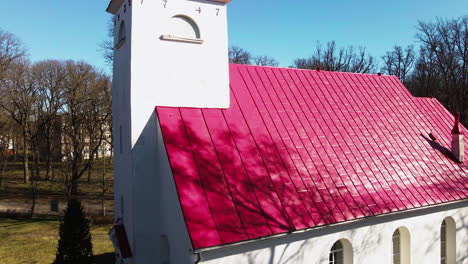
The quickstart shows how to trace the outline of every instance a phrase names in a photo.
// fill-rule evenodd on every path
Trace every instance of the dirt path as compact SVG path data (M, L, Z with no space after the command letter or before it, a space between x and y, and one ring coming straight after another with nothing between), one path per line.
M36 202L35 213L38 214L46 214L57 215L65 209L66 205L66 198L62 195L46 195L44 196L39 196ZM16 197L12 197L0 199L0 212L30 213L32 202L30 198L19 195ZM101 215L102 210L101 199L94 196L89 197L85 195L80 195L79 197L88 215ZM106 215L113 214L113 199L105 199L104 204ZM51 203L52 199L58 201L58 212L51 211Z

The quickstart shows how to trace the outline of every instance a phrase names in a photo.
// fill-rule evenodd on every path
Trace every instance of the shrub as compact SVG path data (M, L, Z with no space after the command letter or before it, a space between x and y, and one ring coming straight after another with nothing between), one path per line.
M59 235L60 235L57 249L56 258L53 264L83 264L94 263L94 258L92 250L92 244L90 232L90 224L83 210L81 203L75 199L70 199L67 206L64 217L60 225Z

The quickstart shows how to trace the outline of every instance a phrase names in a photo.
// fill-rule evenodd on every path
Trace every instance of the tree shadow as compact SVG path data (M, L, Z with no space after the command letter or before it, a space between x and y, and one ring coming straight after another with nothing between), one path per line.
M347 193L355 191L348 186L340 186L340 175L336 171L339 166L335 167L315 163L313 167L297 166L301 161L295 148L285 144L279 149L277 143L264 136L250 139L251 145L239 141L251 136L236 128L236 124L229 124L228 129L215 132L208 129L215 127L212 120L207 120L206 128L184 120L182 115L176 113L178 121L172 121L170 126L161 123L161 128L168 151L168 155L175 181L178 188L185 219L190 235L192 230L208 230L206 218L201 218L188 207L184 207L184 199L193 198L195 189L203 190L199 197L207 205L216 235L222 245L229 245L238 242L256 239L347 221L343 216L342 208L337 203ZM304 258L304 248L311 246L309 238L340 232L346 228L354 233L356 228L373 225L406 217L410 217L411 213L399 217L391 216L384 220L372 220L369 216L378 215L364 202L374 200L365 189L353 194L362 197L353 199L354 203L345 205L364 213L360 216L354 215L354 219L365 218L360 224L345 224L349 227L337 227L331 226L326 230L308 232L302 235L294 234L287 239L275 238L274 245L285 245L285 249L281 250L267 243L249 244L248 255L249 262L253 263L259 254L268 254L254 250L269 248L269 263L288 263ZM439 171L440 176L450 178L453 184L438 182L435 187L448 191L464 184L464 178L450 177L451 169ZM376 231L371 227L366 235L365 245L357 245L357 249L378 247L384 239L381 235L375 236ZM434 149L448 155L452 153L446 148L422 135ZM252 170L256 165L262 167L260 172ZM201 112L191 114L203 116L202 110L192 110ZM272 175L282 179L280 181L271 179ZM323 151L320 155L330 155L330 152ZM184 159L173 154L183 153ZM296 252L292 254L285 254L286 250ZM209 119L211 113L207 112L205 118ZM194 249L204 248L194 244ZM293 247L288 247L292 243L299 243ZM246 157L257 158L257 162ZM428 213L418 212L414 216ZM244 144L241 152L239 144ZM187 163L191 163L195 167L191 168ZM294 212L286 208L295 208ZM319 185L326 189L318 189ZM295 202L291 196L297 197ZM320 202L325 202L322 208ZM323 177L330 177L327 181ZM216 258L217 254L210 256ZM292 175L296 175L295 181Z
M103 253L105 254L95 255L94 257L95 263L98 264L115 264L116 262L115 258L115 254L113 253Z
M285 264L290 258L261 240L272 235L288 234L288 239L274 238L276 245L288 245L293 242L306 243L291 250L299 249L296 257L302 257L302 249L310 242L309 238L361 227L409 217L414 214L406 210L420 208L415 215L423 215L428 206L466 198L466 179L464 171L458 172L443 158L432 151L422 158L434 158L442 160L444 166L434 167L419 156L418 149L430 150L423 142L417 141L418 145L407 145L408 140L393 136L397 123L388 128L381 124L377 124L382 133L374 133L374 129L360 130L357 123L376 120L351 115L355 113L379 112L380 107L361 109L359 105L347 111L348 115L340 116L340 120L350 118L357 127L353 128L340 121L332 122L319 114L319 109L312 108L314 104L325 104L327 96L311 99L294 108L285 94L274 95L269 99L268 91L257 89L240 89L235 93L231 92L231 106L228 110L211 109L157 107L163 137L185 220L195 250L256 239L257 243L249 244L248 248L238 245L249 253L249 261L257 259L255 249L271 248L270 264L279 260ZM367 235L367 248L379 245L386 237L376 236L371 227ZM447 148L421 135L435 149L453 161L453 156ZM407 211L405 214L391 215L382 220L371 216ZM235 95L244 96L249 93L252 98L243 102L242 108ZM417 139L419 132L410 131L412 140ZM359 225L345 222L360 219ZM345 223L340 227L335 227L335 223ZM298 234L300 230L307 230L306 234ZM342 134L333 130L345 129Z

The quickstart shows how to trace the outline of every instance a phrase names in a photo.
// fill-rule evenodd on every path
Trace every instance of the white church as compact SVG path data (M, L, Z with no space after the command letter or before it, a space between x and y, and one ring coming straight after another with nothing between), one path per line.
M468 163L465 159L467 129L434 98L414 98L395 76L386 76L228 64L227 8L229 0L112 0L106 10L115 15L115 49L113 81L113 119L115 159L115 225L110 234L118 254L117 263L206 264L256 263L262 264L468 264Z

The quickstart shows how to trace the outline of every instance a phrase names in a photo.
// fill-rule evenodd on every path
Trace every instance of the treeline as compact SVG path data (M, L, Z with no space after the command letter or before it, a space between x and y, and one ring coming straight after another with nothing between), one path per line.
M103 146L111 147L111 82L109 76L85 62L48 60L32 63L28 60L27 51L22 43L11 33L0 30L0 161L1 167L0 184L8 160L21 160L23 164L23 178L25 183L30 182L32 187L38 179L48 180L53 178L52 163L59 160L61 165L60 171L66 179L68 194L76 194L78 189L78 180L90 170L96 157L111 153L111 149L104 149Z
M461 122L466 126L468 125L468 16L451 19L437 19L433 22L419 22L415 42L417 46L411 45L405 47L396 46L381 57L381 61L369 54L365 47L338 47L334 40L323 45L319 41L309 57L295 59L290 67L304 69L315 69L319 67L323 70L362 73L375 73L380 70L383 74L395 75L402 81L414 96L423 97L436 97L450 112L461 112ZM265 56L253 56L250 52L238 47L231 47L229 51L229 58L231 63L260 65L265 66L279 66L278 61L271 57Z
M76 193L78 180L90 170L96 157L111 153L111 82L109 76L85 62L48 60L34 63L28 61L27 51L19 40L11 33L0 31L0 187L2 176L8 159L22 160L24 182L41 178L46 180L53 177L51 165L54 160L60 160L63 168L61 173L68 178L70 193ZM452 112L462 112L462 123L468 125L468 16L452 19L437 19L432 22L420 22L417 28L415 44L406 47L396 46L379 58L370 55L365 47L340 47L333 41L324 44L317 43L310 57L295 59L290 67L305 69L315 69L319 67L324 70L363 73L375 73L379 70L384 73L397 76L415 96L436 97ZM277 67L280 63L274 58L266 55L256 56L239 47L234 46L229 49L229 59L231 63L260 65ZM103 48L107 61L112 62L112 46L110 41Z

